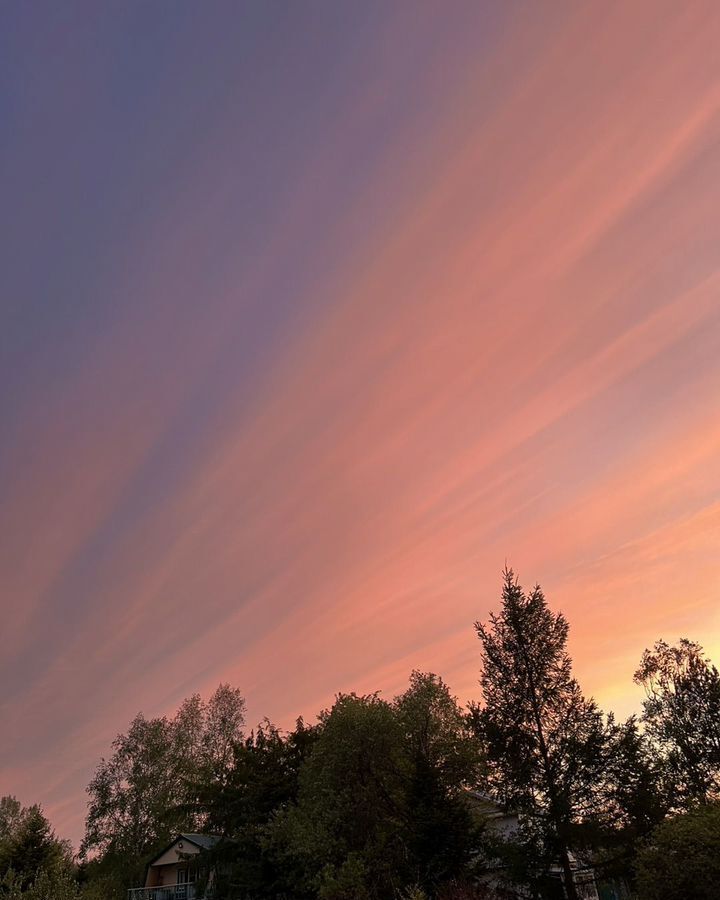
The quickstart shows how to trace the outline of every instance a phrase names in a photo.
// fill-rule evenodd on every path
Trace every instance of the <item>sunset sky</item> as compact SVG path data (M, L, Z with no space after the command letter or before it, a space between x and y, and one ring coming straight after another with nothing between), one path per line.
M0 792L43 804L59 834L80 841L87 783L99 758L136 712L171 713L183 697L230 680L247 696L250 726L266 715L281 725L316 714L339 691L398 693L413 668L440 672L463 701L478 697L479 646L471 624L496 608L505 560L569 617L577 676L603 707L627 715L641 703L631 677L643 649L658 639L696 638L720 662L720 6L715 2L330 2L7 2L0 12L0 379L0 594L2 605Z

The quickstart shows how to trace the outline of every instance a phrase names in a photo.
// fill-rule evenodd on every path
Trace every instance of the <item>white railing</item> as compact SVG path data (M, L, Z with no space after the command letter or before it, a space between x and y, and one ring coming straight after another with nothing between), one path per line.
M196 900L197 896L195 884L191 883L181 884L129 889L128 894L128 900Z

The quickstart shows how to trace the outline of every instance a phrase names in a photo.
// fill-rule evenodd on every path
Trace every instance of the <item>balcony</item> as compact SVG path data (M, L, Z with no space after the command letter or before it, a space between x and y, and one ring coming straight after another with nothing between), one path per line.
M200 896L193 882L152 887L129 889L128 894L128 900L197 900ZM206 890L203 897L211 898L211 890Z

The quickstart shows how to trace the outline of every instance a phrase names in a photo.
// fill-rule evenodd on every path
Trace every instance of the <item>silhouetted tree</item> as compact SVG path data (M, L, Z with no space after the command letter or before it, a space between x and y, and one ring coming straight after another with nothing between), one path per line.
M307 727L301 718L292 732L284 734L269 722L262 723L235 751L235 761L223 782L210 781L198 788L208 831L224 836L222 840L210 854L210 860L217 870L216 891L219 895L266 898L292 895L296 874L274 841L272 825L275 816L297 800L300 771L318 736L318 727Z
M617 723L611 713L608 717L606 735L605 768L603 772L600 811L596 821L597 831L591 834L596 847L595 864L599 872L610 877L631 878L634 865L634 858L639 844L664 818L669 808L664 788L662 766L653 751L653 746L641 731L634 716L621 723Z
M604 732L601 714L594 702L585 698L572 674L572 664L566 648L569 626L563 615L551 612L539 585L525 595L511 570L505 570L501 611L491 615L489 625L475 624L482 646L482 674L483 708L477 712L477 721L486 744L489 782L496 795L541 823L547 841L559 858L569 899L577 900L570 857L572 825L593 811L604 752Z
M388 900L413 887L434 898L442 886L463 879L478 845L479 831L467 804L466 789L477 784L482 765L481 747L459 705L442 680L434 674L412 672L409 688L390 703L377 696L339 695L332 709L320 715L320 733L300 772L298 800L277 823L276 839L306 874L302 880L308 893L326 900Z
M74 868L71 849L69 843L58 838L40 807L36 805L24 808L15 797L7 796L0 799L0 896L20 894L34 890L33 885L74 884Z
M659 640L651 650L645 650L634 680L645 688L646 696L642 719L647 733L659 749L678 800L675 805L681 808L685 801L706 800L720 795L720 672L704 655L701 646L684 638L675 647Z
M235 746L241 741L245 704L238 690L221 684L206 704L196 695L183 702L175 717L146 718L141 714L134 719L128 731L114 739L112 757L101 761L87 789L89 800L85 836L81 846L82 855L99 854L99 860L91 870L96 878L107 880L114 893L141 879L147 857L180 830L196 830L203 826L203 816L198 812L197 784L204 781L223 782L232 764Z
M470 811L465 793L468 788L477 786L483 769L481 746L466 717L444 682L437 675L415 671L411 675L409 688L393 702L395 714L400 726L403 750L407 757L408 780L405 787L406 840L418 885L433 894L438 886L464 875L473 852L477 850L479 833Z
M332 708L320 714L321 733L300 774L298 801L277 823L276 839L287 847L289 855L305 874L298 888L326 900L349 898L372 900L391 897L405 882L409 861L402 831L406 820L404 787L408 772L407 759L403 751L402 734L391 704L376 695L363 696L340 694Z

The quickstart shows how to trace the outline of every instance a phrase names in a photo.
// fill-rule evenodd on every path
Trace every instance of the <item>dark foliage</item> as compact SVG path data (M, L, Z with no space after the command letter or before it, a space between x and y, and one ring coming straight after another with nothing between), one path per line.
M482 702L463 710L439 676L413 671L407 691L389 701L378 695L341 694L311 727L300 719L288 733L265 721L248 736L243 735L244 701L238 691L222 684L207 703L195 694L183 703L175 716L148 719L139 714L101 762L88 788L89 805L82 863L76 867L68 845L56 838L40 807L23 808L13 797L0 799L0 900L125 900L127 886L141 882L147 861L179 831L202 831L220 837L198 870L213 871L215 900L499 900L506 897L577 898L578 864L591 864L598 876L631 886L641 900L708 900L716 897L720 874L720 675L698 645L686 640L673 647L661 641L644 653L635 679L647 690L643 716L618 723L585 697L572 673L566 618L550 610L540 587L524 593L511 571L505 571L500 611L475 628L482 644Z
M674 647L661 640L644 653L634 679L645 688L647 697L642 718L648 735L654 742L662 758L676 808L682 808L688 802L718 798L720 794L720 672L704 655L700 646L688 640L682 640Z
M491 615L489 625L475 624L482 645L483 667L481 682L484 706L476 712L475 720L486 747L490 787L497 796L538 823L545 845L561 863L570 900L576 900L570 857L574 825L595 813L605 750L605 734L601 714L594 702L585 698L572 674L572 664L566 649L569 627L564 617L551 611L539 586L525 594L511 570L505 570L501 612Z
M688 813L676 815L659 825L644 843L639 853L637 863L637 883L639 900L718 900L720 881L720 803L700 804Z

